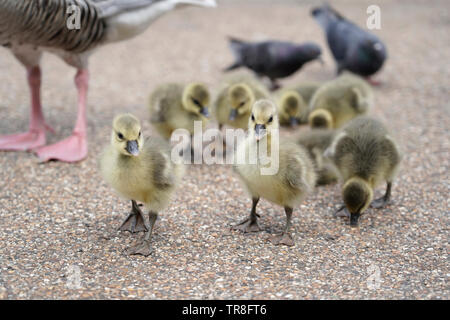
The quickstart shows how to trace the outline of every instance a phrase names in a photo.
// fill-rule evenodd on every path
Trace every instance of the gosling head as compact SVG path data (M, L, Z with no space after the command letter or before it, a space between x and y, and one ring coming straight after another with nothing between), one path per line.
M343 189L343 196L344 202L347 208L350 213L350 226L357 226L359 218L362 212L365 211L372 201L373 197L373 193L372 189L366 181L360 178L355 177L349 180L344 184Z
M190 112L201 116L207 118L209 117L209 112L210 96L209 92L207 88L204 84L198 83L194 83L187 85L183 92L182 102L183 106L186 110Z
M281 98L280 101L281 112L285 114L289 120L290 126L293 127L297 126L299 123L299 119L307 109L307 107L303 99L300 94L293 90L289 90L284 93Z
M234 85L230 87L228 92L230 99L231 106L231 110L229 116L229 120L233 121L239 116L251 111L255 98L253 92L248 85L243 83L239 83Z
M270 135L272 130L275 130L279 128L278 120L277 109L275 105L272 101L266 99L262 99L257 101L254 105L252 109L252 113L249 119L249 133L258 141L265 137L266 135Z
M322 109L317 109L313 111L309 114L308 121L311 128L315 128L332 129L333 127L333 118L331 114L328 110Z
M116 149L120 153L126 156L138 156L140 151L142 148L144 141L141 131L141 127L140 122L136 117L130 114L122 114L115 117L113 121L113 127L111 139L111 143Z

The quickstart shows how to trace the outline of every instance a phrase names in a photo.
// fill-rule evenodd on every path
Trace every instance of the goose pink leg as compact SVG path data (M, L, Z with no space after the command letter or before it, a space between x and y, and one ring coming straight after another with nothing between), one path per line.
M75 81L78 91L78 113L75 127L71 136L55 144L34 149L34 151L42 161L57 160L67 162L76 162L85 158L88 152L87 141L86 109L86 105L89 75L87 70L79 70L75 77Z
M30 123L28 132L17 134L2 136L0 136L0 150L17 151L23 151L28 150L45 145L46 141L46 130L53 132L55 131L45 124L41 106L40 97L41 73L39 66L35 66L27 69L27 75L31 96L31 100Z

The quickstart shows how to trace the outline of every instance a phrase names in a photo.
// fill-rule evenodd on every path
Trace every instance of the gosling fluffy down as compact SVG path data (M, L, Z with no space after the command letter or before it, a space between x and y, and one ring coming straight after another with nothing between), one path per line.
M360 77L349 73L345 73L340 76L322 85L315 93L311 99L309 110L308 122L312 128L323 128L334 129L342 127L345 123L357 116L365 114L373 104L373 91L366 81Z
M337 183L339 175L337 169L331 160L323 156L324 151L331 145L337 130L321 129L313 129L308 131L302 132L297 141L301 145L307 150L315 165L317 176L317 186Z
M301 123L301 119L308 113L308 107L306 103L302 97L297 91L293 90L282 90L278 95L278 112L279 122L281 126L295 127Z
M258 231L260 230L257 220L256 205L261 197L284 207L287 220L284 232L272 239L273 243L280 244L293 245L294 243L289 232L293 208L297 206L304 200L305 196L313 190L316 182L316 176L313 163L305 149L295 143L278 139L278 130L279 126L276 105L269 100L259 100L254 104L251 116L248 121L248 137L238 145L236 154L234 168L246 187L253 201L250 217L234 227L245 232ZM255 159L251 159L251 155L257 155ZM260 152L260 150L267 150L267 152Z
M150 239L152 230L157 217L158 213L169 205L171 197L183 174L183 165L172 162L171 158L170 147L167 142L158 137L144 138L141 132L141 126L139 120L131 114L123 114L116 117L113 122L113 128L109 145L105 149L100 160L100 167L103 178L110 186L124 198L132 201L132 212L119 229L133 232L140 231L146 231L143 243L128 249L128 254L141 254L146 256L151 253ZM149 224L146 220L136 202L142 202L149 214Z
M223 125L228 125L234 128L246 129L248 125L248 119L251 113L252 107L256 100L268 98L269 94L264 85L253 76L239 73L225 79L222 84L214 104L214 110L215 116L219 125L219 129L221 129Z
M279 109L279 117L280 125L293 127L299 124L304 124L308 122L309 106L310 101L313 95L321 85L314 82L304 82L285 89L278 90L275 94L277 98Z
M338 212L344 211L345 215L349 215L351 225L357 225L360 215L371 205L376 208L380 208L386 205L390 199L392 183L397 173L402 156L396 143L390 135L384 125L377 120L364 116L356 118L348 123L336 136L330 147L326 150L325 155L331 159L338 169L343 182L343 188L342 192L345 205ZM386 180L387 185L386 192L384 196L372 202L373 196L373 190Z
M192 136L194 132L194 121L201 121L203 129L208 121L209 114L210 96L208 88L203 83L190 83L186 85L175 83L168 83L158 87L150 94L150 105L151 123L164 138L169 139L172 133L177 129L182 128L188 130Z

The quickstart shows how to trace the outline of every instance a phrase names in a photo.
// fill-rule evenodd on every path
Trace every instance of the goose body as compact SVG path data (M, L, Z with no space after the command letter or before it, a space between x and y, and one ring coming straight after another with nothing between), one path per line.
M0 0L0 45L7 47L26 68L31 94L31 106L29 131L25 133L5 136L0 136L0 150L33 150L43 161L53 159L69 162L79 161L87 156L86 119L86 105L89 74L87 69L89 56L97 47L111 42L125 40L140 34L158 17L182 4L205 6L215 6L215 0L26 0L20 1ZM46 146L45 132L51 128L45 123L41 107L40 96L41 73L39 63L43 52L49 52L57 55L70 65L78 69L75 80L78 92L78 116L72 136L53 145Z

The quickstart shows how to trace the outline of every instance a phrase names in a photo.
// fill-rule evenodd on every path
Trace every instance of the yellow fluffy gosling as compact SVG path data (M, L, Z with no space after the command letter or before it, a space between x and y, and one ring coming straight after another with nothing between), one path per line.
M146 231L143 242L127 249L127 254L138 254L146 256L150 255L152 251L150 242L153 228L159 212L168 206L171 196L183 173L183 166L172 162L169 145L162 139L155 137L144 139L141 130L140 120L130 114L123 114L116 117L113 122L113 128L109 145L105 149L100 160L101 173L107 183L123 197L132 201L132 210L128 217L118 229L132 232ZM148 222L137 204L138 201L143 203L148 212Z
M250 215L251 216L232 228L248 232L261 231L257 219L256 206L260 198L262 197L274 203L284 207L286 215L286 225L283 233L272 238L273 244L295 245L289 232L291 225L291 219L293 208L299 205L308 193L314 189L316 178L314 166L305 149L295 143L277 139L272 142L272 136L277 136L277 131L279 126L276 105L269 100L259 100L254 105L248 123L248 137L237 147L235 170L245 185L252 199L253 204ZM259 150L267 147L267 157L258 154L257 161L252 161L250 156L255 149ZM243 163L238 160L243 154L247 160ZM271 168L279 169L271 172ZM269 169L267 173L263 171Z

